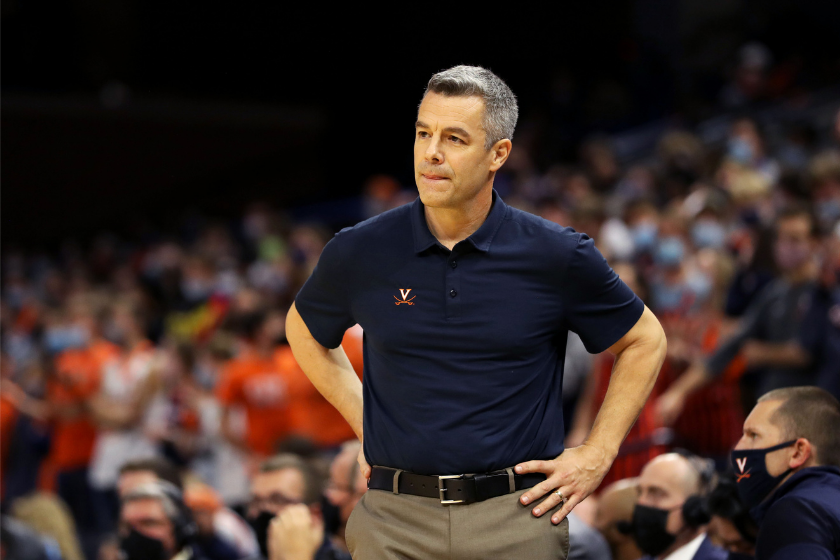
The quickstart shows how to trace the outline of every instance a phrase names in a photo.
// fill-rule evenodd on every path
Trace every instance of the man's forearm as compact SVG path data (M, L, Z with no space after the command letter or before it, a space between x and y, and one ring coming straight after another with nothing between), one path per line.
M614 458L650 394L665 358L667 346L664 334L657 320L647 308L642 319L634 329L639 328L639 335L631 342L617 353L606 396L598 414L586 443L598 447Z
M341 346L335 349L328 349L315 340L293 304L287 316L287 337L295 358L298 364L318 391L339 411L354 431L359 439L363 439L363 408L362 385L350 362Z

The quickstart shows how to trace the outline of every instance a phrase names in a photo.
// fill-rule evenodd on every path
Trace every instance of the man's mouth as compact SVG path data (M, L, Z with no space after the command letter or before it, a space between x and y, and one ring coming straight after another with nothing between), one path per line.
M422 174L422 176L428 180L446 180L449 178L443 176L428 174Z

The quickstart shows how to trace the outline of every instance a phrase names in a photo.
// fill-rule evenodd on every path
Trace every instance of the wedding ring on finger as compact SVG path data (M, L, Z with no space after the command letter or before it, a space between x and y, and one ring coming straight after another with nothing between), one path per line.
M561 503L564 503L566 500L565 496L563 494L560 489L558 489L552 493L556 494L560 499Z

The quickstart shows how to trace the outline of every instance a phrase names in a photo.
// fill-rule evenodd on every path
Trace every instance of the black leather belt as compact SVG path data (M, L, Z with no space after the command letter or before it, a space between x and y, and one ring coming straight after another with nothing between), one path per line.
M421 475L392 468L373 466L368 485L369 489L389 491L398 494L407 494L438 499L441 504L469 504L512 493L518 490L530 488L546 479L546 475L541 473L516 474L509 470L505 470L482 474L468 475L445 475L437 476ZM396 483L397 489L393 489Z

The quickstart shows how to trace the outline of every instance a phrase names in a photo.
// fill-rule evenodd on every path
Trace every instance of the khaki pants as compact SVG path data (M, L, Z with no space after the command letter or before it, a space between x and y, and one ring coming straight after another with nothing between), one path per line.
M436 499L370 489L361 499L351 514L346 527L346 541L354 560L521 560L565 560L569 552L569 531L567 518L558 525L551 524L550 517L557 508L539 518L534 517L531 512L533 505L523 506L518 499L526 490L467 505L441 505Z

